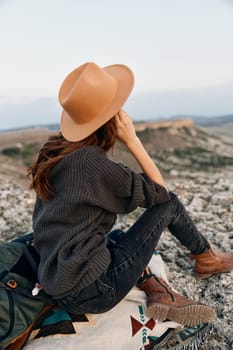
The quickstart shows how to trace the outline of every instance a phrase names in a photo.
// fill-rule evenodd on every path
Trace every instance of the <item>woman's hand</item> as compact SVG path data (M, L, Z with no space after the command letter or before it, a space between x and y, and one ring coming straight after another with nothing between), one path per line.
M118 139L127 145L130 143L135 141L136 139L137 141L137 137L133 123L130 117L126 111L121 110L116 114L115 118L116 134L116 135Z
M137 161L141 167L144 173L151 178L151 180L160 185L166 188L165 182L159 170L152 159L150 157L140 140L137 136L135 130L133 123L127 112L121 110L115 117L116 135L119 140L126 144L129 150Z

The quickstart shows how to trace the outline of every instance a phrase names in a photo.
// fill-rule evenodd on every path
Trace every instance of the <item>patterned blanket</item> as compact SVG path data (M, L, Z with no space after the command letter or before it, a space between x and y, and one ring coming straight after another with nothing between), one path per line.
M130 292L117 306L108 312L97 315L89 314L78 316L71 315L61 309L57 308L52 309L46 317L32 333L24 350L46 350L50 349L65 350L84 350L88 349L103 350L145 350L168 349L172 350L187 349L199 349L211 329L208 324L201 324L196 327L184 327L174 322L169 321L163 322L148 318L145 313L146 299L144 292L135 287ZM150 268L155 275L162 278L168 282L165 265L160 255L161 254L155 253L150 262Z

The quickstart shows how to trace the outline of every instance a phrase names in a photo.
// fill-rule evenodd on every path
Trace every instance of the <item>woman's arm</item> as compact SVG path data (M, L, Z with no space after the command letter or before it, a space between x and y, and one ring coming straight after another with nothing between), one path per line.
M121 110L116 116L115 118L117 134L117 138L126 145L137 161L146 175L151 178L152 181L167 188L166 184L159 170L153 161L148 154L140 140L137 136L135 130L133 123L127 112Z

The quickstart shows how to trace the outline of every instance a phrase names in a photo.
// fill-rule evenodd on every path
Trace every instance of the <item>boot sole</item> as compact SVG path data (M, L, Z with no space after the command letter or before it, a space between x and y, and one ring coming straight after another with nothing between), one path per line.
M218 271L210 273L205 273L207 274L201 273L203 274L195 272L194 273L194 277L196 277L198 279L206 279L212 276L220 273L224 273L231 272L232 270L232 268L230 268L225 270L219 271Z
M175 307L164 304L156 303L151 305L147 309L147 315L152 318L156 319L160 321L170 320L178 323L182 325L191 326L195 326L202 323L208 323L212 321L215 317L215 313L213 309L207 306L203 305L189 305L181 307Z

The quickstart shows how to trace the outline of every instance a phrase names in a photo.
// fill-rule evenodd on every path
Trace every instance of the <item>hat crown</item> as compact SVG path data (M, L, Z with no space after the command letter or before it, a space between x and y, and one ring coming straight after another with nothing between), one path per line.
M93 62L88 62L83 64L71 72L64 80L59 91L58 99L63 108L60 124L60 129L63 136L66 140L73 142L79 141L84 139L90 135L106 123L119 112L126 101L134 85L134 75L131 69L125 65L121 64L114 64L101 68Z
M79 124L83 124L91 121L105 111L113 100L117 90L117 80L94 63L88 62L71 72L64 81L59 92L59 100L64 109L69 115L73 122Z

